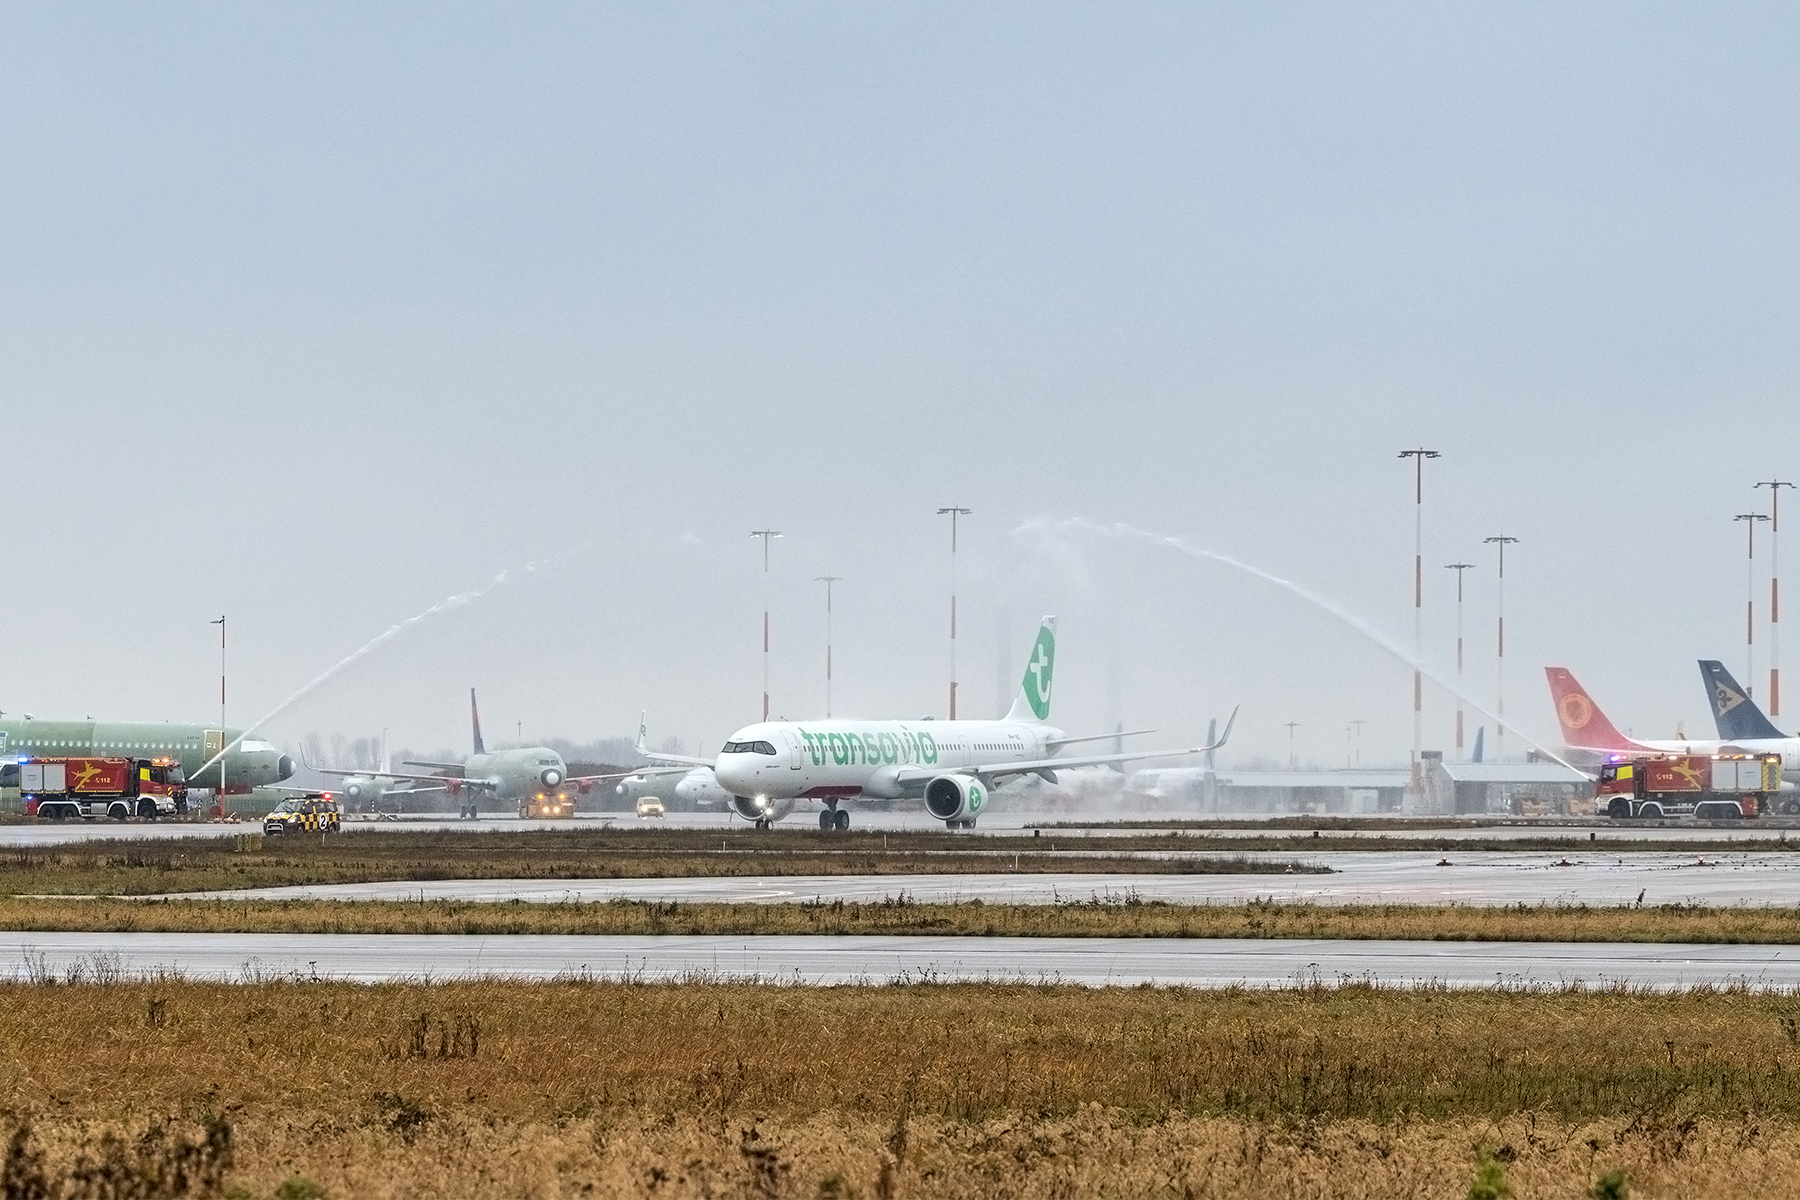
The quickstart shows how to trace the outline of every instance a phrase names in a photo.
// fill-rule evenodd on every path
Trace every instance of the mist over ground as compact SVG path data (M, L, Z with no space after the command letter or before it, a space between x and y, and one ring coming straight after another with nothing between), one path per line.
M1767 543L1747 580L1742 513L1768 508L1754 481L1796 476L1796 12L1784 6L1522 5L1502 9L772 5L705 10L597 5L16 8L0 13L0 130L9 160L0 233L0 373L9 468L1 497L12 565L0 710L58 716L214 720L218 614L229 614L230 719L256 719L384 630L511 571L505 584L406 629L269 723L274 740L388 735L391 747L466 748L468 688L478 687L490 739L591 741L649 733L707 751L759 714L765 586L774 713L796 718L824 711L825 586L834 574L834 714L943 716L949 675L949 505L969 506L957 557L963 714L996 715L1007 705L1041 614L1061 617L1055 720L1074 734L1147 726L1184 745L1241 703L1232 760L1298 761L1337 766L1360 744L1364 765L1404 760L1411 740L1409 669L1334 618L1250 576L1103 529L1120 522L1243 559L1304 586L1411 646L1412 473L1397 451L1427 445L1425 656L1454 676L1453 562L1467 561L1467 690L1494 697L1495 534L1519 537L1507 556L1507 711L1527 733L1554 738L1541 667L1570 666L1620 726L1645 736L1711 728L1693 660L1717 656L1743 675L1746 586L1766 594ZM1426 747L1451 749L1452 700L1428 691ZM780 529L765 580L752 528Z

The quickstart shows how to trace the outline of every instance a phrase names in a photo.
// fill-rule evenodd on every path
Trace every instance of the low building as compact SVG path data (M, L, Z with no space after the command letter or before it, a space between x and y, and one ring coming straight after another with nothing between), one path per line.
M1428 808L1435 813L1528 816L1558 816L1583 815L1592 813L1593 781L1587 776L1562 764L1543 762L1439 762L1432 764L1426 779Z

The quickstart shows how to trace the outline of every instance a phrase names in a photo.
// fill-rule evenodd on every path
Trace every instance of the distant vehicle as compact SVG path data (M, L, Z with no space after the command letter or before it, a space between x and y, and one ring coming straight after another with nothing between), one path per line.
M658 798L652 795L647 795L638 799L635 811L638 818L662 818L665 814L663 802Z
M406 765L461 772L456 776L385 771L382 776L441 786L460 801L465 791L470 794L459 810L459 816L477 816L477 799L482 795L517 803L520 818L574 818L577 796L587 794L597 780L617 778L625 772L570 778L565 761L555 750L545 747L528 747L486 752L481 732L475 690L471 687L472 754L460 763L406 760ZM366 776L366 772L320 769L323 774L345 777Z
M188 807L186 786L180 765L166 758L137 760L119 757L72 757L68 758L27 758L17 764L19 786L26 813L47 820L111 818L120 822L135 817L144 821L186 814Z
M306 832L336 832L341 830L341 809L335 798L328 792L286 798L264 819L264 834L290 834Z
M1602 765L1596 787L1597 812L1615 819L1658 819L1688 815L1699 819L1732 820L1758 817L1765 810L1770 794L1780 791L1780 755L1753 756L1697 755L1661 755L1614 759Z
M1009 712L1001 720L762 722L736 731L714 761L668 754L645 753L651 761L711 767L718 782L732 795L735 813L765 829L791 812L798 798L819 799L825 807L819 818L821 830L847 831L850 813L838 807L842 800L860 797L879 799L922 798L927 811L951 829L972 829L998 780L1034 774L1054 784L1057 769L1204 753L1224 743L1170 750L1065 758L1055 757L1064 747L1149 732L1143 730L1071 737L1048 724L1055 654L1055 617L1043 618L1017 696Z

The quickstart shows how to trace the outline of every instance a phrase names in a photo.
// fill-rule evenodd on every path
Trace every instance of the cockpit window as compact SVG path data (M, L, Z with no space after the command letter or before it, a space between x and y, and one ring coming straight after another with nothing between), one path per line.
M721 749L721 754L753 753L773 756L777 753L772 744L767 741L759 740L755 741L729 742L723 745Z

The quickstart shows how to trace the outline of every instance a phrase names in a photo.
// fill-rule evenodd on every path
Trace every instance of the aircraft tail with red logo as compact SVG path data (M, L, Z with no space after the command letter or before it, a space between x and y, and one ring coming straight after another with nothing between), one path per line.
M1561 667L1546 667L1546 673L1563 740L1570 747L1608 752L1628 751L1642 749L1640 745L1619 732L1569 671Z

